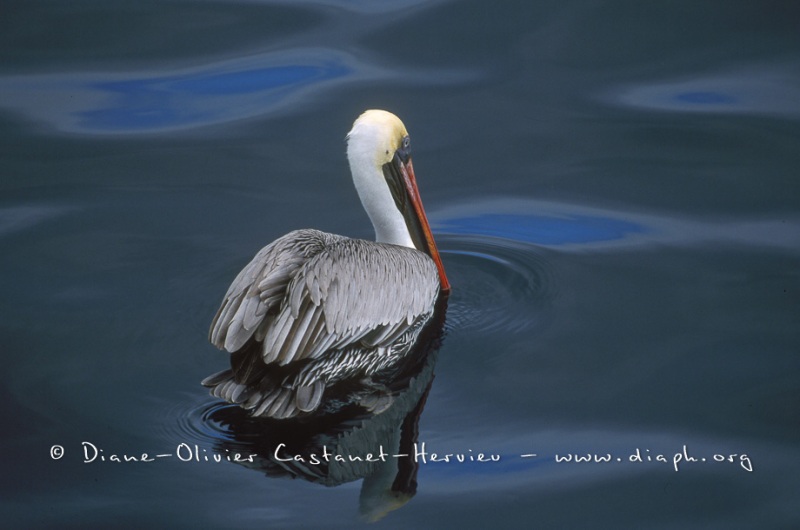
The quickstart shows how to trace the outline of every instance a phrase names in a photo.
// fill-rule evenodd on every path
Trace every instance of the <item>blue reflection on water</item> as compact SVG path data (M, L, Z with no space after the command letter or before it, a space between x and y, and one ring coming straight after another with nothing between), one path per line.
M618 240L632 234L646 232L645 227L634 222L606 217L578 214L561 217L556 217L526 214L512 214L485 213L471 217L465 217L446 221L440 224L445 231L460 234L476 234L492 236L545 245L553 245L574 244Z
M614 89L605 96L613 103L636 107L669 111L734 114L761 114L787 119L794 119L800 116L800 82L800 65L795 61L767 68L761 66L743 67L728 72L701 74L695 77L634 84Z
M187 129L262 116L274 112L285 111L308 100L311 95L346 82L390 77L395 73L361 61L349 54L322 48L309 48L259 54L202 64L196 67L166 70L119 72L37 74L17 76L0 76L0 106L64 131L93 134L152 133Z
M81 127L93 130L118 131L137 131L173 127L185 127L200 123L215 121L220 110L202 105L202 101L209 98L226 98L245 95L256 95L263 104L274 103L296 90L314 84L345 77L352 71L342 63L328 62L316 65L295 65L274 66L227 72L203 71L188 74L90 83L89 88L113 95L111 106L79 112Z
M289 112L294 108L308 103L318 93L346 83L393 79L403 83L451 84L463 82L473 74L463 71L437 69L435 74L424 71L391 69L365 61L351 54L329 48L297 48L233 58L181 69L117 72L79 72L0 76L0 107L63 131L86 134L156 134L259 117L276 112Z

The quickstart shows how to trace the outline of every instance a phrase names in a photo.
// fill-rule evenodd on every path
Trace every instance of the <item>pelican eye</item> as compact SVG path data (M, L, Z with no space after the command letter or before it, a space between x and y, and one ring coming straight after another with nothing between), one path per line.
M404 164L407 162L410 156L410 137L407 135L402 138L401 144L396 153Z

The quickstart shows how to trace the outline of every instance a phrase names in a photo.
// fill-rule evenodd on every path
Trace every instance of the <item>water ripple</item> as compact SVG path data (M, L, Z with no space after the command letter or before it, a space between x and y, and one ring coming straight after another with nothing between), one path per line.
M159 435L165 440L171 443L187 443L208 446L221 441L232 441L233 436L227 427L214 420L223 409L236 408L236 406L220 401L209 396L194 394L164 409L162 421L157 422L163 430Z
M439 238L449 277L454 286L453 296L448 303L447 328L467 328L473 332L518 332L533 326L540 320L544 308L553 297L555 283L548 260L534 247L509 240L481 235L446 235Z

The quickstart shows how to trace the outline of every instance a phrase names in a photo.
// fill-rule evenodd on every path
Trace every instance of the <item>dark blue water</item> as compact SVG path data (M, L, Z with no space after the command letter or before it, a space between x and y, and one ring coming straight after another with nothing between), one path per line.
M220 406L198 382L227 365L227 358L206 342L207 328L231 279L262 245L295 228L312 227L355 237L373 236L351 184L344 154L344 134L364 108L387 108L401 116L412 135L418 180L453 287L443 344L426 377L433 380L419 419L417 491L374 525L379 528L594 527L625 528L786 528L800 525L800 179L800 8L791 2L443 2L407 1L243 2L228 1L82 2L5 2L0 19L0 322L4 375L0 390L2 519L11 527L350 527L359 523L363 480L343 477L339 484L266 476L263 469L204 459L235 442L236 430L219 422ZM142 453L173 455L148 462L112 462L111 455L142 458ZM466 461L432 462L433 453L463 455ZM477 463L477 453L499 457L498 461ZM601 461L574 463L575 454Z

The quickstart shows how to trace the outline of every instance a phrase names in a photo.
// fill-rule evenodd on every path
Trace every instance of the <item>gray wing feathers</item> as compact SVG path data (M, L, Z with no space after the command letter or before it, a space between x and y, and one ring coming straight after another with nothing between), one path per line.
M277 362L283 365L296 360L320 357L326 350L340 348L361 341L370 346L375 346L387 340L400 335L418 318L432 311L439 287L438 273L431 259L421 252L403 247L330 236L336 238L322 251L303 266L289 284L286 304L266 334L263 347L265 362Z
M413 249L361 240L355 240L311 230L299 230L288 234L262 249L233 281L211 326L210 337L212 343L231 352L238 350L252 337L263 341L263 362L284 365L297 360L320 357L326 351L362 341L365 346L371 347L390 342L404 333L418 318L431 312L439 289L438 273L432 260L426 255ZM302 410L319 400L320 390L315 387L300 392L298 404Z
M239 349L258 331L263 337L264 331L265 316L270 309L279 305L283 299L287 286L300 267L307 261L308 257L320 251L324 244L324 234L315 230L298 230L281 237L260 251L253 259L237 276L229 288L210 328L209 339L217 347L232 352Z
M313 384L298 387L296 391L295 400L295 404L300 411L307 412L315 410L319 404L325 389L325 384L321 381L317 380Z

